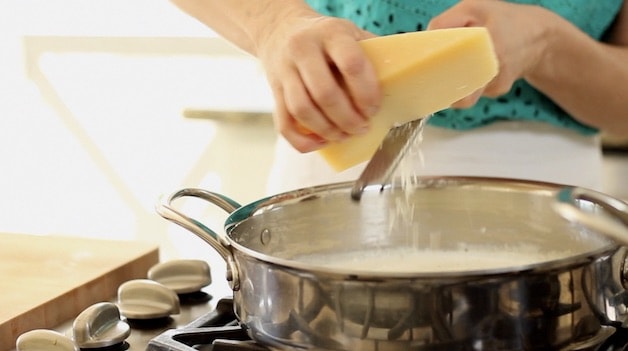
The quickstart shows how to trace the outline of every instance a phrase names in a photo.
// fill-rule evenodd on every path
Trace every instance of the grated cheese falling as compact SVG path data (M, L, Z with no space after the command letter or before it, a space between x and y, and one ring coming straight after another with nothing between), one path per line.
M406 241L409 247L419 248L420 238L419 227L414 220L415 207L411 199L421 174L417 174L417 169L424 169L424 159L421 154L421 145L423 138L423 130L430 116L426 116L421 121L418 128L418 135L409 147L400 162L396 171L396 177L393 178L392 187L398 186L402 190L404 197L395 197L395 204L389 210L389 233L405 233L406 237ZM430 235L430 242L434 241ZM415 164L418 160L419 165Z

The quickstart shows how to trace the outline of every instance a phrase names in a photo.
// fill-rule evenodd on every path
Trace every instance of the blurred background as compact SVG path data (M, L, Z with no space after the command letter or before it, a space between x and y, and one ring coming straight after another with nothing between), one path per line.
M90 0L2 0L0 8L0 232L120 239L139 239L159 243L163 257L201 257L211 250L192 235L168 223L155 213L154 206L160 196L185 187L199 187L222 193L243 204L264 196L276 135L269 115L272 108L272 100L263 75L255 60L236 49L165 0ZM617 147L605 157L605 192L628 199L628 156ZM220 230L226 214L203 205L185 202L180 204L186 213L206 219L208 224Z
M48 0L2 0L0 6L0 232L121 239L140 239L159 243L164 257L196 257L212 250L190 234L176 228L157 215L153 209L160 196L185 187L200 187L222 193L243 204L263 197L276 136L271 121L272 101L263 75L255 60L236 49L165 0L102 1ZM193 215L208 216L206 207L184 201L182 209ZM219 230L226 215L218 210L208 217L215 219Z

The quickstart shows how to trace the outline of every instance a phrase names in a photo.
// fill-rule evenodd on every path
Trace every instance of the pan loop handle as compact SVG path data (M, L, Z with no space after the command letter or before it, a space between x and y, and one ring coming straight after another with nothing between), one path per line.
M577 187L564 187L557 194L554 208L561 216L570 221L584 226L597 231L623 245L628 246L628 204L622 201L608 195L588 189Z
M238 203L223 195L205 190L194 188L187 188L178 191L171 195L166 197L162 197L156 207L157 213L166 219L188 230L206 242L224 259L227 264L227 279L234 291L239 289L239 278L230 246L224 239L215 232L200 222L194 219L189 217L173 208L172 203L177 199L184 197L194 197L202 199L211 203L226 211L227 213L231 213L241 207Z

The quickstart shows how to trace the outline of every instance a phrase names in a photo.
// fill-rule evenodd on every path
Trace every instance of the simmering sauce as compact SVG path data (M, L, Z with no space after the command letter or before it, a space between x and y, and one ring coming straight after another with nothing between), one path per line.
M419 250L412 248L396 248L355 252L344 252L302 256L298 258L299 261L328 268L366 272L390 273L458 272L482 270L490 270L523 266L549 261L569 256L571 252L540 253L532 248L527 247L503 249L486 247L466 250Z

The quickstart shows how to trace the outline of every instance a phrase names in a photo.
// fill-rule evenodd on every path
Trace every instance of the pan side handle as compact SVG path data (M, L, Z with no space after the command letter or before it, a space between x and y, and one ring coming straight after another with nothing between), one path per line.
M233 212L241 206L236 202L223 195L201 189L191 188L187 188L178 191L169 196L161 197L156 207L157 213L166 219L190 231L207 243L225 260L227 268L227 279L230 283L233 290L239 290L239 281L235 267L235 262L231 250L230 245L211 229L206 226L199 221L187 216L174 208L172 204L177 199L184 197L194 197L202 199L215 205L229 213Z
M588 189L577 187L564 187L557 194L554 209L564 218L570 221L584 226L597 231L623 245L628 246L628 204L622 201L608 195ZM598 206L590 206L587 202L591 203ZM583 203L579 200L587 201Z

